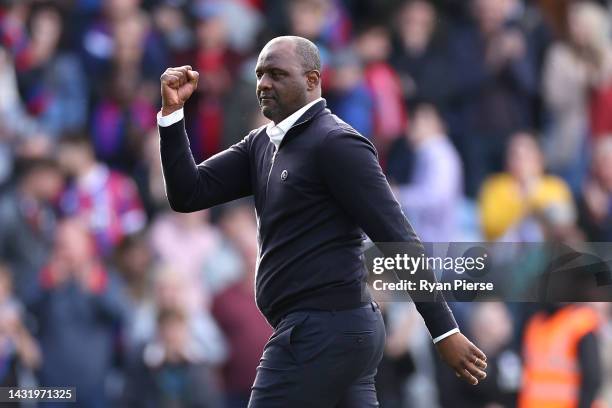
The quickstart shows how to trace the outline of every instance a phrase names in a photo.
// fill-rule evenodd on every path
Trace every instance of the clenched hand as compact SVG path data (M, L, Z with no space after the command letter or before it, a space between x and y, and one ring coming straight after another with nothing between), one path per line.
M435 346L443 361L455 370L457 377L461 378L473 385L477 385L479 381L486 378L486 374L485 370L487 366L486 360L487 356L461 333L456 333L438 342Z
M196 89L199 76L199 72L192 70L192 66L186 65L184 66L167 68L161 76L162 116L165 116L173 112L182 108L185 103Z

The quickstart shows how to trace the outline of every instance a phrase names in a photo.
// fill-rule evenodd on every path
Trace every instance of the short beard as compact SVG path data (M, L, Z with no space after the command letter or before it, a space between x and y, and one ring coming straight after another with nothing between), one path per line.
M278 119L281 115L278 108L266 107L261 107L261 111L264 117L265 117L270 120L276 124L281 121Z

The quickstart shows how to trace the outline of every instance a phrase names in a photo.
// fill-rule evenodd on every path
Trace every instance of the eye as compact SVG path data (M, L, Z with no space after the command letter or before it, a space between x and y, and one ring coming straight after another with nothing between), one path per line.
M285 76L285 73L282 71L273 71L271 74L272 78L275 79L279 79Z
M261 78L263 75L264 74L260 71L256 71L256 75L257 79L261 79Z

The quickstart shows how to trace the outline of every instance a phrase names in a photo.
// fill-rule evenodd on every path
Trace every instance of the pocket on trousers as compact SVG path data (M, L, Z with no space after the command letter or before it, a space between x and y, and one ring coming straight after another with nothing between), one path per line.
M327 351L336 336L332 326L330 325L331 321L327 321L316 316L307 315L303 319L299 319L288 331L285 338L290 352L294 360L299 366L310 362L318 358Z
M295 331L300 329L301 326L305 323L308 318L308 315L304 315L298 317L294 322L290 322L288 327L281 332L277 334L275 342L284 349L294 358L294 354L292 348L292 344L296 335Z

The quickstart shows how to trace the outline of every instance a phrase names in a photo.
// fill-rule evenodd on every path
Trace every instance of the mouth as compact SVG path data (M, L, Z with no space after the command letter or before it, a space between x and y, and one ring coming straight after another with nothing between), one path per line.
M270 96L261 96L259 99L260 103L262 104L266 103L270 103L270 102L274 101L274 98Z

